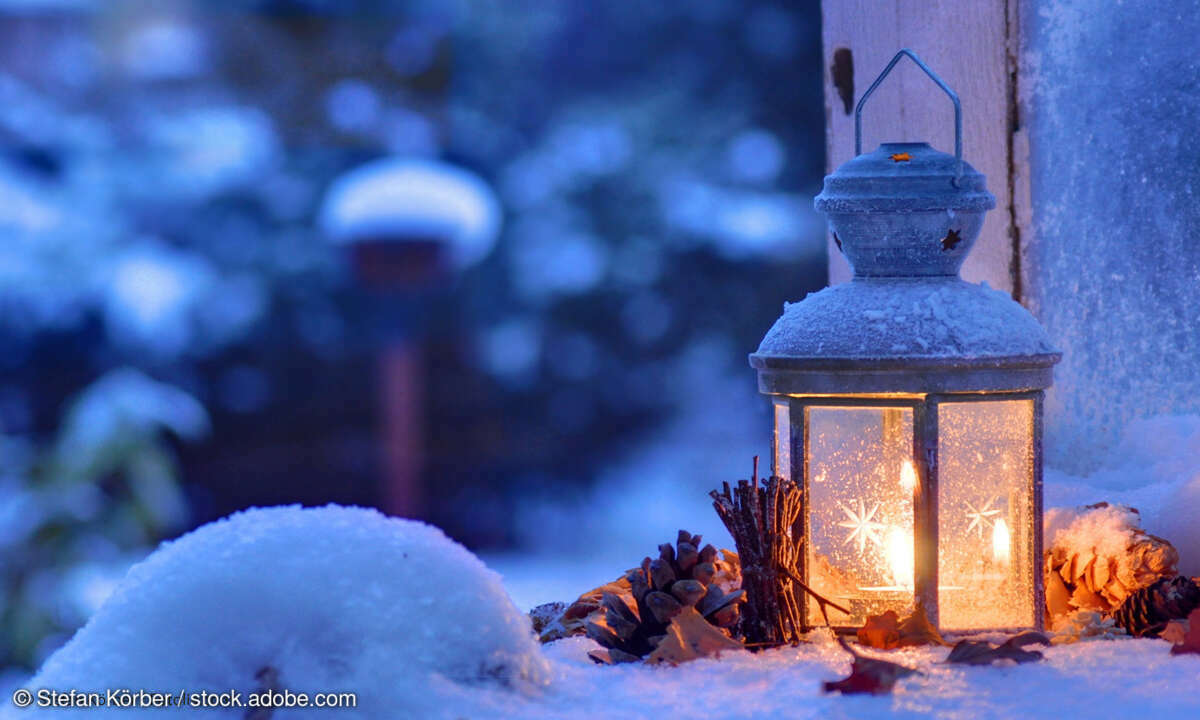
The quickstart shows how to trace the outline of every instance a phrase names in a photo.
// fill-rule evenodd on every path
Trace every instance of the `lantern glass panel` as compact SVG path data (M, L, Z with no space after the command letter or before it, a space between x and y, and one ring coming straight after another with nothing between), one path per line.
M790 414L791 410L788 398L777 398L774 403L775 427L773 470L773 474L786 479L790 479L791 471L791 431Z
M813 590L848 607L854 613L848 618L841 614L830 620L839 625L862 625L867 616L890 610L907 613L913 603L913 499L916 477L912 462L913 440L913 410L907 407L813 406L806 407L808 432L806 449L808 509L806 569ZM808 621L814 625L824 624L817 605L808 602Z
M1034 534L1033 455L1033 400L1016 399L975 402L942 402L938 406L939 623L944 630L963 630L1035 626L1034 604L1033 549Z

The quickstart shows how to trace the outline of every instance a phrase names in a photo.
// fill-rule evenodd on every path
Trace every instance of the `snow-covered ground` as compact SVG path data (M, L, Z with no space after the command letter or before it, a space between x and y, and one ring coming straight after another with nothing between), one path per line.
M624 719L701 718L708 720L756 718L938 718L969 720L996 718L1018 720L1082 718L1095 719L1195 718L1200 715L1200 656L1170 656L1165 640L1093 641L1047 648L1045 661L1010 667L967 667L939 664L948 652L943 648L919 648L877 653L892 661L918 668L922 674L899 681L891 696L846 696L822 693L822 682L844 678L849 672L849 656L831 641L755 654L737 653L715 660L699 660L675 668L638 665L596 667L585 655L595 644L579 637L548 644L544 650L552 665L552 685L536 696L518 696L495 690L464 691L460 703L442 718L519 718L529 720L572 718L620 718Z
M371 511L330 507L318 510L280 509L243 513L167 544L135 569L89 624L24 687L80 688L229 689L250 693L263 687L255 672L268 665L279 671L280 686L297 692L356 691L359 705L353 712L324 709L277 711L277 718L312 717L514 719L703 717L708 719L766 717L813 718L1192 718L1200 715L1200 656L1170 656L1168 643L1160 640L1092 640L1046 648L1044 661L1017 666L973 667L944 665L947 648L930 647L868 652L917 669L920 674L900 681L890 696L847 696L823 693L822 684L847 676L851 659L826 632L814 633L810 644L752 654L743 650L674 667L637 665L597 666L586 656L595 643L579 636L537 647L522 616L503 594L506 588L525 606L545 599L570 597L611 576L601 561L554 564L541 559L495 558L505 584L461 548L427 525L385 518ZM2 717L107 717L112 710L18 710L9 704ZM241 718L245 710L210 709L206 717ZM148 710L143 717L178 717L178 709Z

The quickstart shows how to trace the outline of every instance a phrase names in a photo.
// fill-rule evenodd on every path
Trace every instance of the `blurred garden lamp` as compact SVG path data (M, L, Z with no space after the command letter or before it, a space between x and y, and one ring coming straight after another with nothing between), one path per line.
M326 195L321 213L321 224L328 237L345 248L358 281L386 307L387 324L380 362L382 462L385 476L381 508L392 515L419 516L423 506L424 375L421 354L421 318L429 292L490 252L500 228L500 210L493 192L483 180L461 168L435 161L406 158L383 158L358 167L334 181Z
M827 177L814 205L826 215L836 243L853 268L854 279L789 304L749 360L757 371L759 390L773 398L775 427L774 472L802 484L806 507L796 533L803 535L802 570L806 582L817 592L851 610L851 616L833 610L829 622L841 628L861 626L868 615L923 607L930 621L945 632L1040 628L1043 624L1042 545L1042 401L1059 355L1036 320L1007 294L960 280L958 271L996 200L986 189L984 176L962 160L961 108L956 94L911 51L901 50L861 98L856 109L856 156ZM861 150L861 112L868 97L906 54L953 100L955 114L955 152L951 156L922 143L886 143L866 155ZM801 611L806 625L824 624L815 602Z

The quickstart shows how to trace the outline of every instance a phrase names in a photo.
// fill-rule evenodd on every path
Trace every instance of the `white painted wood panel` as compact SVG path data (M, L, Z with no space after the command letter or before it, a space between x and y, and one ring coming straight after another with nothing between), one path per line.
M854 157L854 110L847 114L830 72L836 50L849 48L853 63L854 104L900 48L911 48L959 94L963 110L963 158L987 177L988 188L997 198L997 208L989 212L979 240L963 268L963 277L1012 292L1015 242L1011 230L1013 213L1009 179L1009 112L1010 102L1007 1L999 0L826 0L823 4L824 83L826 106L827 172ZM915 64L904 58L870 99L863 112L863 150L869 151L886 141L927 141L941 151L953 152L953 111L951 101ZM849 279L847 263L830 241L830 284Z

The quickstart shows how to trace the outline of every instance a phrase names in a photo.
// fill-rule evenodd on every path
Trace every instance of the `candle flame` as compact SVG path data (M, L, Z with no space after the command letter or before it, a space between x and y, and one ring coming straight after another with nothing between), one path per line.
M906 588L912 588L914 579L914 541L912 533L894 525L887 532L884 543L885 557L895 585Z
M1003 564L1009 564L1011 557L1011 551L1010 544L1011 536L1007 524L1003 518L998 518L993 525L992 542L992 546L993 556L996 561Z
M910 460L905 460L900 473L900 484L903 490L907 493L911 493L915 490L917 483L917 478L914 466Z

